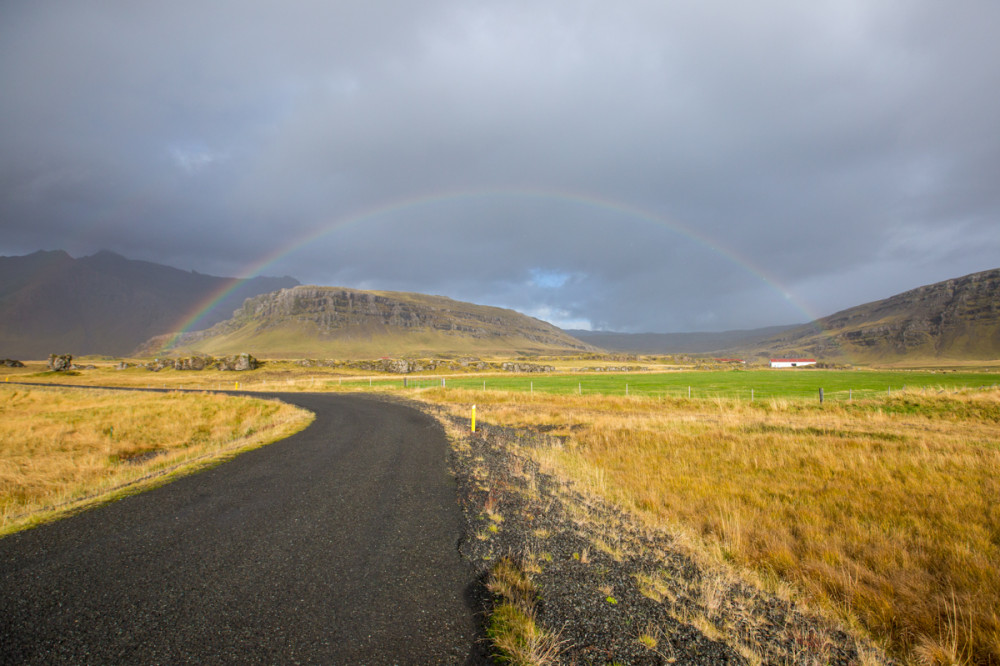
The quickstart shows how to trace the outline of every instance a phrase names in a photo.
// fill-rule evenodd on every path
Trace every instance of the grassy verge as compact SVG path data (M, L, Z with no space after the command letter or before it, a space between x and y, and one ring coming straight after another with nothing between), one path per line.
M521 567L508 558L503 558L491 569L486 586L496 600L487 623L487 634L499 653L496 657L502 662L515 664L519 666L541 666L554 663L558 654L558 639L553 634L539 626L535 619L536 590Z
M242 451L276 441L306 427L313 417L306 411L278 402L213 395L135 393L37 387L29 388L0 384L0 536L47 521L77 510L165 482L168 478L210 465Z
M684 400L439 389L421 391L423 399L451 406L462 415L475 402L481 421L537 429L556 435L563 443L533 453L543 468L625 508L652 524L684 534L692 549L734 568L754 573L763 584L778 587L789 582L814 605L867 632L904 660L925 663L1000 663L1000 444L1000 391L939 392L900 392L874 400L822 405L797 401Z

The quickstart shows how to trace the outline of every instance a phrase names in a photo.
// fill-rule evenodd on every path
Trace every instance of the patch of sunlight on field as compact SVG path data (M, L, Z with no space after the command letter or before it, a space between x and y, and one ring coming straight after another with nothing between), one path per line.
M12 386L0 383L0 534L6 534L124 492L132 492L164 480L166 476L196 469L239 452L281 439L305 427L314 418L310 412L279 402L219 395L109 391Z
M542 429L557 437L533 452L544 468L639 515L651 524L689 535L703 555L754 573L763 581L791 581L811 603L868 632L901 658L929 663L1000 663L1000 390L954 392L910 391L850 404L773 400L755 402L554 395L433 389L421 392L422 399L450 405L461 416L475 402L482 423Z

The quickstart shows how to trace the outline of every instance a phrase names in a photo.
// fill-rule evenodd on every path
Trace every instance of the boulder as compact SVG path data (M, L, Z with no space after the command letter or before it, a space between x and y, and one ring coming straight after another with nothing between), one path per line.
M254 357L246 352L237 356L231 356L216 360L216 368L225 371L249 371L254 370L260 367L260 362Z
M164 369L169 367L173 367L173 362L169 360L165 359L155 359L151 362L146 364L146 369L153 372L158 372Z
M48 367L50 371L61 372L70 370L73 364L72 361L72 355L61 355L51 354L48 360Z
M381 359L381 371L399 374L406 374L410 372L410 364L407 360L401 359Z
M182 371L200 371L211 365L215 361L210 357L205 357L195 356L175 360L173 366L175 370Z
M3 359L0 363L1 364L7 367L16 368L21 368L25 367L23 363L17 360L9 359Z

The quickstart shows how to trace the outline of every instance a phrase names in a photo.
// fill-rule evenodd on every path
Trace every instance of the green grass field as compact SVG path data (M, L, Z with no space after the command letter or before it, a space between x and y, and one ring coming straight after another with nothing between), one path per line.
M887 394L895 390L920 388L944 390L990 386L1000 383L1000 373L933 372L927 371L865 371L808 369L798 370L764 370L699 371L656 373L498 375L445 378L445 387L505 391L532 391L555 394L611 395L660 396L705 398L770 399L818 399L819 389L824 389L824 399L843 401ZM343 387L370 383L373 387L402 386L404 379L343 380ZM407 388L440 387L442 380L438 378L407 378Z

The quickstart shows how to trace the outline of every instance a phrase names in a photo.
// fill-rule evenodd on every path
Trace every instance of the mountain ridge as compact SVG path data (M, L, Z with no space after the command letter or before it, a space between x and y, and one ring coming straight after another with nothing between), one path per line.
M38 360L52 353L127 355L136 350L156 354L172 339L182 322L214 299L219 301L198 319L206 329L179 337L181 350L221 353L257 352L264 356L354 358L439 352L517 354L611 351L753 357L809 356L837 362L891 362L904 359L984 360L1000 358L1000 267L923 286L844 310L803 325L708 333L626 334L603 331L567 331L514 311L407 292L366 291L342 287L303 286L291 277L222 278L125 257L106 250L76 260L62 249L0 259L0 356Z
M569 336L553 325L512 310L457 301L446 297L404 292L360 290L351 288L301 285L248 299L232 318L206 330L183 334L172 348L173 353L202 353L218 355L247 350L261 357L361 358L365 357L431 355L442 353L511 353L518 354L595 351L594 347ZM136 355L148 355L162 349L166 339L158 338L136 350Z
M892 362L909 358L959 360L991 360L1000 358L1000 267L918 287L886 298L845 309L805 324L720 332L680 333L628 333L569 330L569 334L611 351L660 354L711 354L762 359L791 356L820 358L834 362Z
M986 360L1000 358L1000 267L914 288L887 298L848 308L772 337L745 351L768 355L804 355L851 361L891 361L913 358Z
M25 359L41 359L53 353L124 355L152 336L170 331L185 317L230 287L231 291L204 315L204 320L211 324L226 318L247 296L299 284L292 278L255 277L245 281L201 274L151 262L130 259L106 250L76 259L61 249L11 257L0 257L0 355Z
M747 346L758 343L786 330L797 328L799 324L751 329L745 329L717 332L654 333L627 333L608 331L591 331L575 329L564 329L569 335L598 347L613 351L646 354L703 354L715 352L726 352L734 348Z

